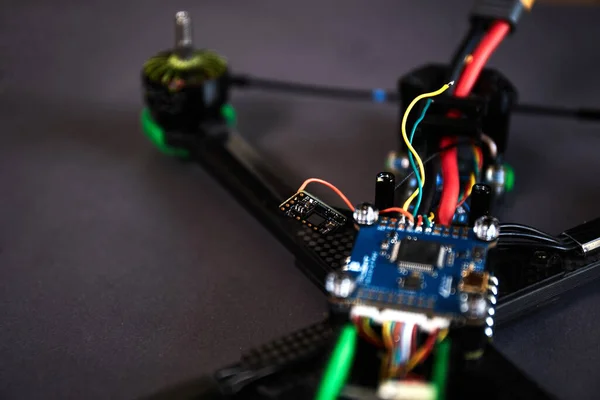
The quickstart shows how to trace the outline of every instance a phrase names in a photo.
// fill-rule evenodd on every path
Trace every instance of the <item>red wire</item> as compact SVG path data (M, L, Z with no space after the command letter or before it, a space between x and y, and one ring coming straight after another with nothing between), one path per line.
M471 62L467 64L462 74L458 80L454 94L457 97L464 97L468 96L476 82L483 68L494 51L510 31L510 26L507 22L501 21L497 21L491 27L472 54ZM450 224L455 213L460 189L459 175L457 157L457 149L454 148L441 154L441 158L442 178L444 183L441 196L440 205L438 211L438 221L445 226ZM454 144L456 138L446 137L440 141L440 147L446 147Z
M423 348L424 352L421 362L426 359L430 355L433 350L438 336L438 332L437 331L433 333L427 338L427 339L422 348Z
M465 97L470 93L487 61L498 46L510 31L510 25L504 21L496 21L489 30L473 53L471 61L465 68L461 76L458 81L454 94L457 97Z
M457 160L458 153L456 147L442 153L441 158L441 169L443 185L437 217L439 223L446 225L450 224L454 215L459 194L460 188L458 163ZM453 137L444 137L440 142L440 147L443 148L451 146L455 143L456 139Z

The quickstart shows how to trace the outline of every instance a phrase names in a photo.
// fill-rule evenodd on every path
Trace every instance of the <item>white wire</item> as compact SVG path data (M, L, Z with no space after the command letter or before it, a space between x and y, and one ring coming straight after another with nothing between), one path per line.
M402 345L400 364L404 364L408 362L411 355L412 341L412 335L414 324L404 324L401 335L401 347Z
M483 133L481 133L480 137L483 142L488 146L490 153L490 154L494 160L497 156L497 146L493 139L487 135Z

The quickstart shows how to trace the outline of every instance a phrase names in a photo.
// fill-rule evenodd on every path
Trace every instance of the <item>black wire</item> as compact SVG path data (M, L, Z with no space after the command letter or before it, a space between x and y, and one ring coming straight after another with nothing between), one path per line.
M531 233L548 238L557 240L555 236L530 226L516 223L501 223L500 226L500 231L502 232L508 230L514 230L523 232L527 232Z
M500 248L523 247L527 247L539 249L547 249L563 251L567 252L568 251L573 251L578 248L575 246L569 246L571 247L564 246L545 243L538 243L514 241L505 241L499 240L497 247Z
M477 144L477 141L469 140L467 141L458 141L452 144L439 149L438 151L427 158L423 161L423 165L426 165L440 156L443 152L453 148L464 146L472 146L474 143ZM416 173L413 169L409 174L396 185L394 190L396 191L405 183Z
M577 108L573 109L564 107L555 107L539 105L523 104L518 104L513 106L512 110L517 113L530 114L541 116L574 118L576 119L593 120L600 121L600 109Z
M555 244L562 244L558 239L529 233L521 232L504 232L501 230L499 234L500 238L505 237L511 237L517 239L529 239L539 241L549 242Z
M248 75L237 74L230 77L230 82L235 86L252 88L305 95L321 96L342 99L353 100L374 101L374 91L380 89L356 89L316 85L292 82L255 77ZM384 101L394 103L398 101L398 96L396 90L383 90Z
M437 191L437 183L435 177L440 167L440 163L438 158L434 158L430 163L425 164L425 173L426 177L434 177L427 180L425 185L423 189L423 196L421 206L421 208L426 216L432 211L433 202Z
M355 89L307 84L255 77L243 74L231 75L230 82L235 86L252 88L304 95L309 95L349 100L374 101L374 89ZM553 117L561 117L600 121L600 109L555 107L527 104L517 104L512 106L512 111L519 113ZM453 58L451 71L448 80L457 80L464 67L464 60L472 51L485 31L480 28L472 27L460 48ZM398 103L398 93L394 90L383 90L384 103ZM455 84L448 91L450 92L456 88Z

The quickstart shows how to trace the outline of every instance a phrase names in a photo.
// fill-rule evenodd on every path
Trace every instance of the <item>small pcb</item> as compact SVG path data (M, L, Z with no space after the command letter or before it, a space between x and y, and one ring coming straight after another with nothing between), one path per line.
M464 320L464 299L473 294L485 296L491 275L486 271L486 261L488 249L495 244L479 241L470 227L462 226L445 227L440 225L429 227L416 227L402 219L382 217L375 225L361 228L356 239L346 272L355 278L356 288L350 296L340 301L356 305L374 306L378 308L417 312L449 318L455 320Z
M346 223L347 219L344 215L337 211L306 191L300 191L291 197L280 205L280 210L285 213L288 217L293 218L310 228L322 234L330 233Z

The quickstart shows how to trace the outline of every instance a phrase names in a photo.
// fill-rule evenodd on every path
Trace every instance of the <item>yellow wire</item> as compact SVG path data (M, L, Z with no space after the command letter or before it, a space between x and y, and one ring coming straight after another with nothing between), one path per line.
M405 373L409 372L419 364L423 361L423 357L425 353L425 348L420 348L409 360L406 365L405 369ZM439 342L443 341L448 335L448 329L443 329L445 330L440 331L438 335L437 340Z
M412 154L419 168L419 173L421 177L421 181L424 186L425 182L425 175L423 162L414 148L409 141L406 129L407 120L410 112L417 102L423 99L437 96L441 94L454 84L454 80L444 85L438 90L431 92L422 94L413 99L407 108L402 119L401 130L403 138L407 147ZM405 202L402 208L408 211L408 208L419 192L419 188L417 188Z
M380 370L380 380L383 380L382 381L387 379L391 376L390 373L389 365L390 365L391 354L390 352L386 352L386 353L383 357Z
M393 340L391 334L391 322L387 321L383 323L382 327L382 331L384 342L385 345L388 350L391 350L393 347Z
M393 376L395 370L391 364L391 361L393 357L394 341L392 334L392 322L386 320L382 325L382 332L384 344L387 350L382 362L381 371L381 378L386 379Z
M435 214L432 212L431 211L428 218L431 223L433 223L434 222Z
M438 336L438 342L442 342L447 336L449 332L449 330L447 329L441 330Z
M476 178L474 173L471 173L470 177L469 188L465 196L465 198L468 198L470 195L472 191L473 186L476 184Z
M381 342L380 338L378 336L375 332L370 325L368 318L364 318L362 322L363 331L364 331L366 335L376 342Z

